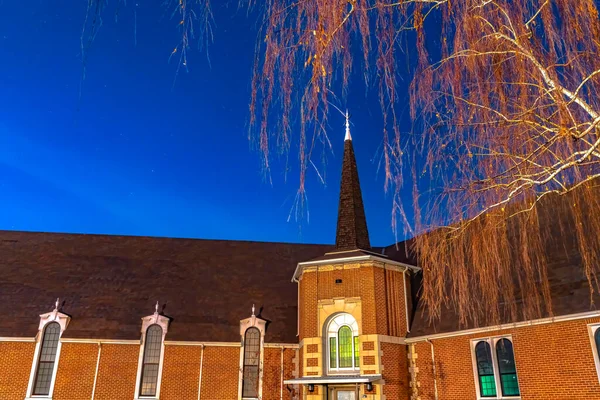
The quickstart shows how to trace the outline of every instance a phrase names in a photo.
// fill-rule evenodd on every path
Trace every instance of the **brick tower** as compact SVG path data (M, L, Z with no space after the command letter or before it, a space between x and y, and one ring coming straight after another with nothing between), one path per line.
M404 340L409 322L407 291L411 266L398 262L371 248L353 145L347 119L336 237L336 250L318 258L298 264L293 279L299 284L299 325L300 357L298 378L286 382L300 385L305 400L356 400L360 399L377 400L400 400L409 399L407 354Z

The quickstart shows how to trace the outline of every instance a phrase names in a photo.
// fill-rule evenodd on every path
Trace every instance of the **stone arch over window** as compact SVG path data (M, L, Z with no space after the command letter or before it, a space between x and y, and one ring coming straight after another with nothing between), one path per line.
M326 356L327 365L329 373L341 373L359 371L359 347L359 333L358 324L355 318L349 313L339 313L334 315L327 321L325 333L325 342L323 347L327 349Z
M70 316L59 311L60 307L60 300L56 299L54 311L40 315L40 321L36 338L36 346L26 395L26 399L35 398L40 399L51 399L52 397L57 372L61 346L60 338L70 322Z

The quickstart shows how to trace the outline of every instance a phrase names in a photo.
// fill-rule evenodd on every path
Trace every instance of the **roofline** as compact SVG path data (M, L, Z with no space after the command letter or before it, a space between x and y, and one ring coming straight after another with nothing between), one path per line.
M487 327L478 328L427 335L406 338L405 341L407 344L426 341L428 340L439 339L483 333L531 326L547 324L557 322L563 322L596 317L600 317L600 310L571 314L525 321L507 324L496 325Z
M263 241L247 239L230 239L210 238L194 237L172 236L122 234L118 233L112 234L113 233L73 232L45 231L25 230L20 230L0 229L0 234L6 233L23 234L50 235L76 236L91 237L124 238L155 239L200 241L211 242L252 243L263 244L279 244L305 246L312 246L335 247L335 244L309 243L274 241Z
M324 260L310 261L298 263L292 278L292 282L296 282L299 275L299 270L304 267L331 264L336 264L345 262L368 261L377 261L385 263L394 265L415 271L420 271L422 268L409 264L400 262L386 258L373 254L365 254L365 255L349 257L344 257Z

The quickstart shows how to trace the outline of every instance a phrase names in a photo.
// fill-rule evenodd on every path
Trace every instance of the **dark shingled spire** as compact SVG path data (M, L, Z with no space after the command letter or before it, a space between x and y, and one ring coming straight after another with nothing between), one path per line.
M338 215L336 239L336 249L339 251L354 250L359 249L368 250L371 248L359 180L355 157L352 142L347 123L346 132L346 136L344 144L344 155L342 169L342 174Z

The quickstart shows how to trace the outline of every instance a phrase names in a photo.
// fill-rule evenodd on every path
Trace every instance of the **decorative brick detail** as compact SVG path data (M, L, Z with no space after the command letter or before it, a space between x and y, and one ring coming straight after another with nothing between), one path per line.
M307 361L307 367L317 367L319 365L318 360L318 358L308 358Z
M316 376L319 374L316 372L308 372L307 371L306 376Z
M373 356L364 356L363 359L363 365L375 365L375 357Z
M318 353L318 344L309 344L308 346L307 344L307 348L306 352L309 353Z
M374 342L370 341L366 342L363 342L363 350L366 351L371 351L375 349L374 346Z
M376 371L374 370L364 370L364 374L368 375L372 375L376 374Z

